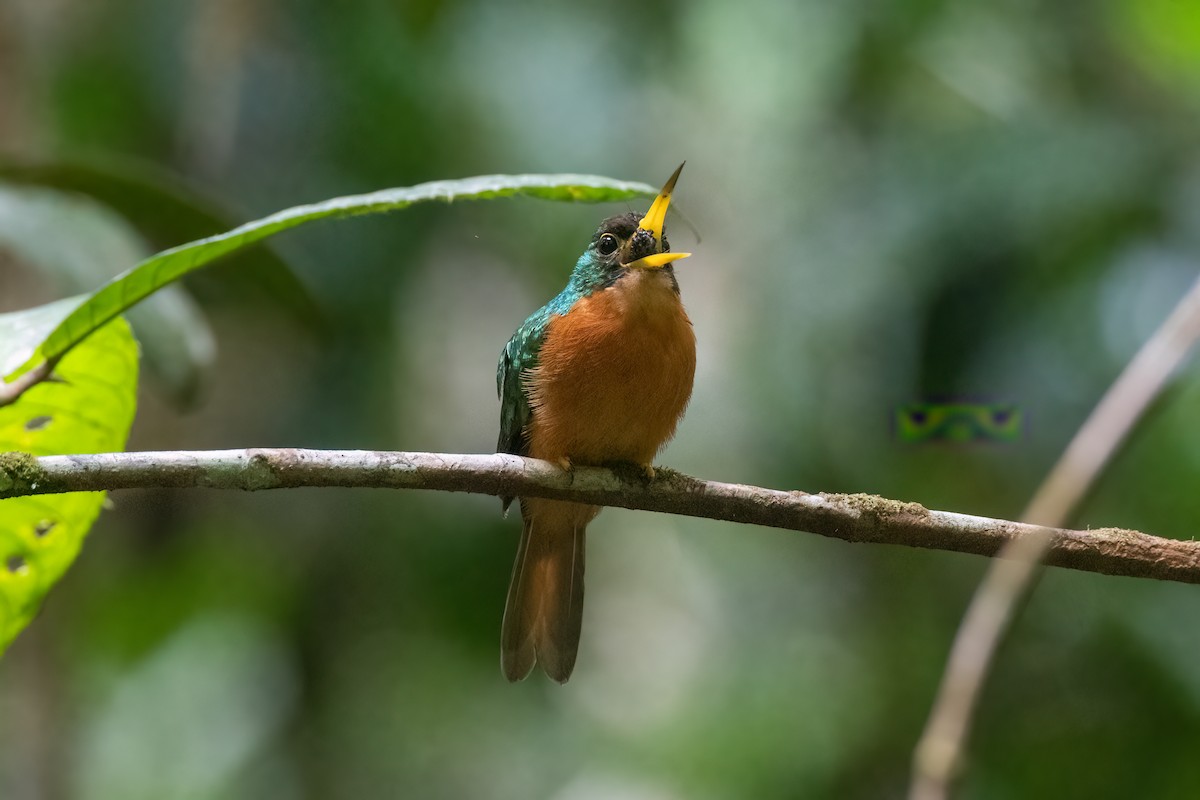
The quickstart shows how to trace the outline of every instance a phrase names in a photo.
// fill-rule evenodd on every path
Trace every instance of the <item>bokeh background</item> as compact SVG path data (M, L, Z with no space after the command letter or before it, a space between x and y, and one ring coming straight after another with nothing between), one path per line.
M1200 14L1188 2L779 2L772 0L567 4L473 0L0 0L0 186L45 184L84 194L133 227L149 252L302 202L436 179L500 172L587 172L658 184L686 157L676 200L695 226L671 221L673 247L697 253L677 271L700 344L695 399L662 463L707 478L813 491L862 491L975 514L1015 517L1096 400L1195 277L1200 236ZM565 688L537 676L512 687L498 673L498 626L520 522L501 519L495 498L377 491L307 490L256 495L195 491L119 493L40 617L0 662L0 794L5 800L185 798L897 798L961 613L986 565L983 559L610 509L591 526L588 601L579 667ZM130 446L136 449L298 446L491 453L498 421L493 364L512 329L560 287L599 219L631 207L569 206L527 200L441 206L308 227L186 283L216 347L212 363L183 381L150 375ZM1004 649L984 696L961 797L1200 797L1200 595L1184 586L1049 570ZM1200 376L1190 367L1155 406L1073 521L1192 538L1200 518ZM895 441L891 412L899 404L945 397L1016 403L1025 414L1018 442L935 447ZM82 288L35 257L0 258L0 311L26 307ZM72 237L68 216L46 240Z

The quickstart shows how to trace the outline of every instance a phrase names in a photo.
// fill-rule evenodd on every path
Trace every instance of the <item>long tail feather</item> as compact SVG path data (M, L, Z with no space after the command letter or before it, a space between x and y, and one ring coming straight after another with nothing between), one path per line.
M570 677L575 663L580 638L584 593L585 535L589 508L564 508L574 504L557 503L554 510L561 513L538 514L536 507L523 508L524 525L509 591L502 630L502 670L510 681L520 680L527 676L536 661L551 678L561 683Z
M531 594L527 577L530 571L528 567L529 553L532 530L532 520L525 518L509 586L502 625L501 660L502 670L506 678L511 682L522 680L529 674L535 662L535 651L533 643L533 630L536 617L536 597Z

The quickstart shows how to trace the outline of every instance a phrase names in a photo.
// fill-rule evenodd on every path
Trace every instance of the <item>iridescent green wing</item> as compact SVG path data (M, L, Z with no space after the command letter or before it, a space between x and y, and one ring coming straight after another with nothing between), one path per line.
M545 329L545 319L538 319L540 312L527 320L516 332L502 351L497 368L497 388L501 406L500 430L496 452L523 455L528 455L528 443L525 432L532 415L525 387L529 369L536 365ZM502 497L503 508L506 513L513 497Z
M545 330L545 322L540 313L532 316L518 329L502 351L497 368L497 388L501 406L500 432L497 445L497 452L527 455L528 451L525 430L531 418L531 410L526 392L525 383L529 369L536 365Z

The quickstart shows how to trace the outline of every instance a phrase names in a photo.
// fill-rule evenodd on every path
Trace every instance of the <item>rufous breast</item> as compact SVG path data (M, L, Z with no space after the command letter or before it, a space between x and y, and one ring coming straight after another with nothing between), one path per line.
M530 400L533 413L528 432L531 456L556 461L566 458L577 465L622 461L649 465L660 448L671 438L691 396L696 360L696 344L692 325L681 302L672 274L665 270L634 270L621 277L616 283L577 301L568 313L550 319L537 364L529 376Z

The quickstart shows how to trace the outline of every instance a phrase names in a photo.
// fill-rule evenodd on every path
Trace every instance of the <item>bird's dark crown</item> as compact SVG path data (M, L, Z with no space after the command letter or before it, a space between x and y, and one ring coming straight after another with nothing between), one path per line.
M635 213L626 213L607 218L601 223L593 237L593 242L598 241L601 235L605 233L612 233L622 240L630 238L638 228L641 217Z

